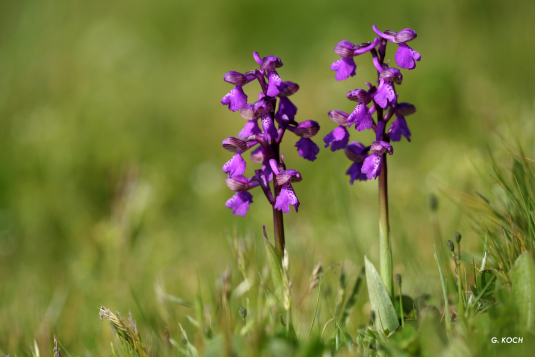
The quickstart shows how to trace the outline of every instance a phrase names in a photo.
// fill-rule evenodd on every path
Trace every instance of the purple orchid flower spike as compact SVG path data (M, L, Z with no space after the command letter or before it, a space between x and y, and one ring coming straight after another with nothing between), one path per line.
M331 70L336 72L335 78L339 81L344 80L356 74L356 65L353 58L354 57L372 50L376 47L380 41L377 37L372 43L362 43L358 45L355 45L349 41L345 40L341 41L334 47L334 52L343 57L331 64Z
M346 146L345 151L346 157L352 161L353 163L345 173L350 176L350 184L352 185L355 180L363 181L368 180L366 173L362 172L363 163L369 155L368 154L370 147L366 147L359 142L354 141Z
M361 89L356 89L347 93L347 98L352 101L359 102L347 119L347 122L350 126L355 123L355 129L358 131L363 131L367 129L372 129L374 122L372 117L367 106L371 101L372 99L368 91Z
M390 142L399 141L403 135L409 142L412 136L404 117L415 112L414 106L406 103L398 103L398 96L395 86L402 83L403 77L399 69L389 67L386 57L386 51L389 41L398 44L395 59L400 68L413 69L422 56L405 44L416 38L416 32L411 29L406 29L396 33L391 31L380 32L374 24L373 29L380 37L374 39L373 43L365 43L357 46L346 40L339 42L335 47L335 52L342 58L331 65L331 70L336 70L336 80L343 80L355 75L356 65L353 59L356 55L370 51L377 76L377 88L367 81L370 90L356 89L347 93L347 98L358 103L349 115L341 110L329 111L329 117L339 125L324 138L327 147L331 147L332 152L343 148L346 155L352 162L346 173L350 178L350 184L359 181L377 179L379 188L380 237L381 279L390 297L393 298L393 283L392 254L390 242L387 187L387 153L393 155L393 149ZM369 129L374 131L376 140L369 147L357 141L349 143L349 133L346 128L354 124L357 131ZM387 123L395 116L389 130L385 132Z
M300 203L291 184L301 181L301 174L295 170L287 170L281 154L281 142L287 129L299 137L296 146L300 156L311 161L315 160L320 148L311 139L320 129L319 124L311 119L300 123L295 120L297 108L288 98L299 90L299 85L289 81L283 81L277 71L283 64L281 59L276 56L261 57L256 51L252 56L260 68L243 73L232 71L225 75L224 80L236 86L221 100L222 104L227 105L231 111L240 111L240 115L247 121L237 137L228 137L222 141L223 148L233 153L232 157L223 167L223 171L228 174L225 180L230 190L236 192L226 203L227 207L233 211L234 215L245 216L253 199L250 190L260 187L273 210L275 247L282 256L285 244L283 214L290 212L290 206L294 206L297 212ZM243 87L254 80L258 81L261 89L256 102L248 104ZM262 164L261 169L254 170L255 175L251 177L244 176L247 165L242 155L251 149L250 157L252 164Z
M399 45L398 49L395 55L395 59L398 66L404 69L414 69L416 65L415 61L420 61L421 55L406 44L408 42L416 38L418 36L414 30L408 28L400 31L399 32L387 31L384 33L377 29L377 27L373 24L373 29L376 34L389 41L395 43Z
M396 116L396 120L392 123L389 132L390 139L395 142L400 141L402 136L404 136L410 142L411 133L406 123L405 116L415 113L416 109L414 105L407 103L400 103L397 107L395 112Z

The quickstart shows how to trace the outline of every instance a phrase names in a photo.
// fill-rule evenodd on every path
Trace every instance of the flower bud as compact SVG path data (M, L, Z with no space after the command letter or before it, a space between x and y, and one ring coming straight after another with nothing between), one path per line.
M346 113L342 111L338 110L332 110L334 111L329 111L328 114L329 118L335 122L339 125L344 126L348 126L347 119L349 115Z
M462 237L460 233L459 232L455 232L454 234L454 238L457 244L461 243L460 242Z
M454 253L454 245L452 241L450 240L448 240L447 243L446 242L448 248L451 253Z
M223 148L233 153L237 153L246 151L248 148L248 146L246 142L242 140L238 139L234 137L228 137L223 140L222 144Z
M407 103L399 103L397 108L396 109L396 114L403 116L411 115L412 114L416 112L416 109L414 105Z
M408 42L416 38L417 36L416 32L414 30L410 29L403 29L395 34L394 37L394 43L403 43Z
M279 68L283 66L281 59L276 56L272 55L271 56L267 56L263 58L260 68L262 70L274 70L275 68Z
M349 41L347 40L342 40L334 47L334 51L340 56L345 58L349 58L354 57L355 45Z
M319 124L315 121L312 120L309 120L299 123L294 132L296 135L304 138L308 138L312 137L316 135L320 128Z
M429 197L429 206L432 211L436 211L438 207L438 201L437 197L433 194L432 193Z
M246 76L241 73L234 71L230 71L226 73L224 77L224 81L236 85L242 85L246 84L247 80Z
M246 319L247 315L247 309L244 307L240 307L239 312L239 314L242 319Z
M283 92L280 93L279 96L285 96L287 97L292 95L296 93L299 89L299 85L296 83L289 81L285 81L287 82L283 82Z
M366 90L360 89L356 89L347 93L347 98L352 101L357 102L362 102L366 104L370 103L372 99L368 92Z
M260 145L259 147L252 151L251 154L251 161L254 163L262 163L264 160L264 152L262 147Z

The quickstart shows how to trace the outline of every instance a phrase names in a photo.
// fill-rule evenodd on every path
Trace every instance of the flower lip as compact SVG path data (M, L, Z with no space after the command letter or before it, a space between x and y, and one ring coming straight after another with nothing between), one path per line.
M408 42L416 38L417 36L416 32L413 30L409 28L400 31L394 34L394 43L403 43Z
M338 54L340 56L346 58L354 57L355 55L354 53L357 48L354 44L347 40L341 40L334 48L334 52ZM370 44L365 44L368 45Z
M287 97L292 95L296 93L299 89L299 85L296 83L289 81L285 81L287 82L283 82L283 90L280 94L279 92L279 96L285 96Z
M237 153L246 151L248 148L248 146L246 142L241 140L234 137L228 137L223 140L222 144L223 148L233 153Z
M262 59L262 63L260 65L260 69L263 70L274 70L275 68L279 68L283 66L282 60L276 56L272 55L268 56L267 56Z
M247 79L245 75L241 73L234 71L230 71L226 73L224 77L224 81L236 85L243 85L247 83Z
M397 108L396 110L396 114L398 115L405 116L410 115L416 112L416 109L414 105L407 103L400 103Z
M348 126L347 119L349 115L346 113L342 111L338 110L333 110L328 112L328 117L339 125L344 126Z
M371 147L366 147L362 144L359 142L354 141L347 145L344 151L347 158L352 161L355 162L363 162L366 158L368 156L368 152L370 148Z
M315 121L311 120L307 120L298 124L298 125L294 131L294 135L295 134L301 137L308 138L312 137L316 135L320 128L319 124Z
M357 102L362 102L366 104L370 103L372 99L368 92L366 90L360 89L356 89L347 93L347 98L352 101Z

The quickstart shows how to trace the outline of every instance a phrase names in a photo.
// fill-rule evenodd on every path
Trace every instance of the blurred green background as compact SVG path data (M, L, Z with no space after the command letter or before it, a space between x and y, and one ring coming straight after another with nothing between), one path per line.
M226 187L221 166L231 157L220 145L223 138L236 135L246 121L219 103L232 86L222 80L228 70L244 72L257 67L251 54L276 55L282 59L281 78L299 83L300 91L291 98L299 109L296 120L316 119L322 127L315 141L321 146L323 136L337 126L326 115L332 108L349 112L353 107L344 94L374 78L370 56L357 57L357 76L338 83L328 66L338 58L332 49L343 38L358 44L375 38L370 26L398 31L409 26L419 34L411 44L423 57L414 71L403 71L404 83L399 88L400 100L416 104L417 113L407 118L414 142L400 141L388 164L395 270L404 273L405 285L410 292L438 285L432 252L433 226L426 200L446 187L472 193L479 174L488 174L484 145L502 148L493 128L506 128L508 121L529 123L535 91L533 70L535 23L535 4L531 1L438 0L434 1L244 1L139 0L119 1L7 1L0 2L0 353L27 353L34 339L43 347L51 346L49 324L54 327L68 349L88 356L109 345L101 335L110 328L96 316L100 304L122 311L137 311L134 296L145 307L148 320L156 320L154 285L156 281L173 294L190 300L196 291L198 273L207 292L233 258L223 233L225 229L259 239L262 222L271 225L271 208L257 189L247 217L235 217L223 204L233 193ZM344 262L360 267L365 254L378 261L377 182L349 184L345 171L351 165L342 152L321 151L315 163L301 159L293 146L298 138L289 133L284 142L287 165L300 171L305 179L294 186L301 202L300 212L285 215L289 256L306 257L295 269L308 276L314 262ZM439 218L443 235L464 229L467 244L477 248L480 243L461 211L439 194ZM371 141L371 134L351 131L352 140ZM386 57L393 59L395 46L390 45ZM257 88L245 87L251 100Z

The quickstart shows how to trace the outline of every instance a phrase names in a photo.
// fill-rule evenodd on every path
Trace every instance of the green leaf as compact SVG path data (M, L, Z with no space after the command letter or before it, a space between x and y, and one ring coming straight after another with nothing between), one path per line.
M270 243L268 239L265 225L263 225L263 230L264 244L266 248L268 259L269 264L275 292L275 296L281 301L283 288L282 273L282 259L276 250L274 246Z
M396 312L390 298L380 277L373 264L365 257L365 261L366 277L370 301L372 310L375 312L376 320L376 329L384 332L386 330L395 331L399 324Z
M529 329L535 326L535 262L530 252L526 251L517 258L517 259L509 274L512 284L512 293L514 300L519 312L521 322L526 329Z

